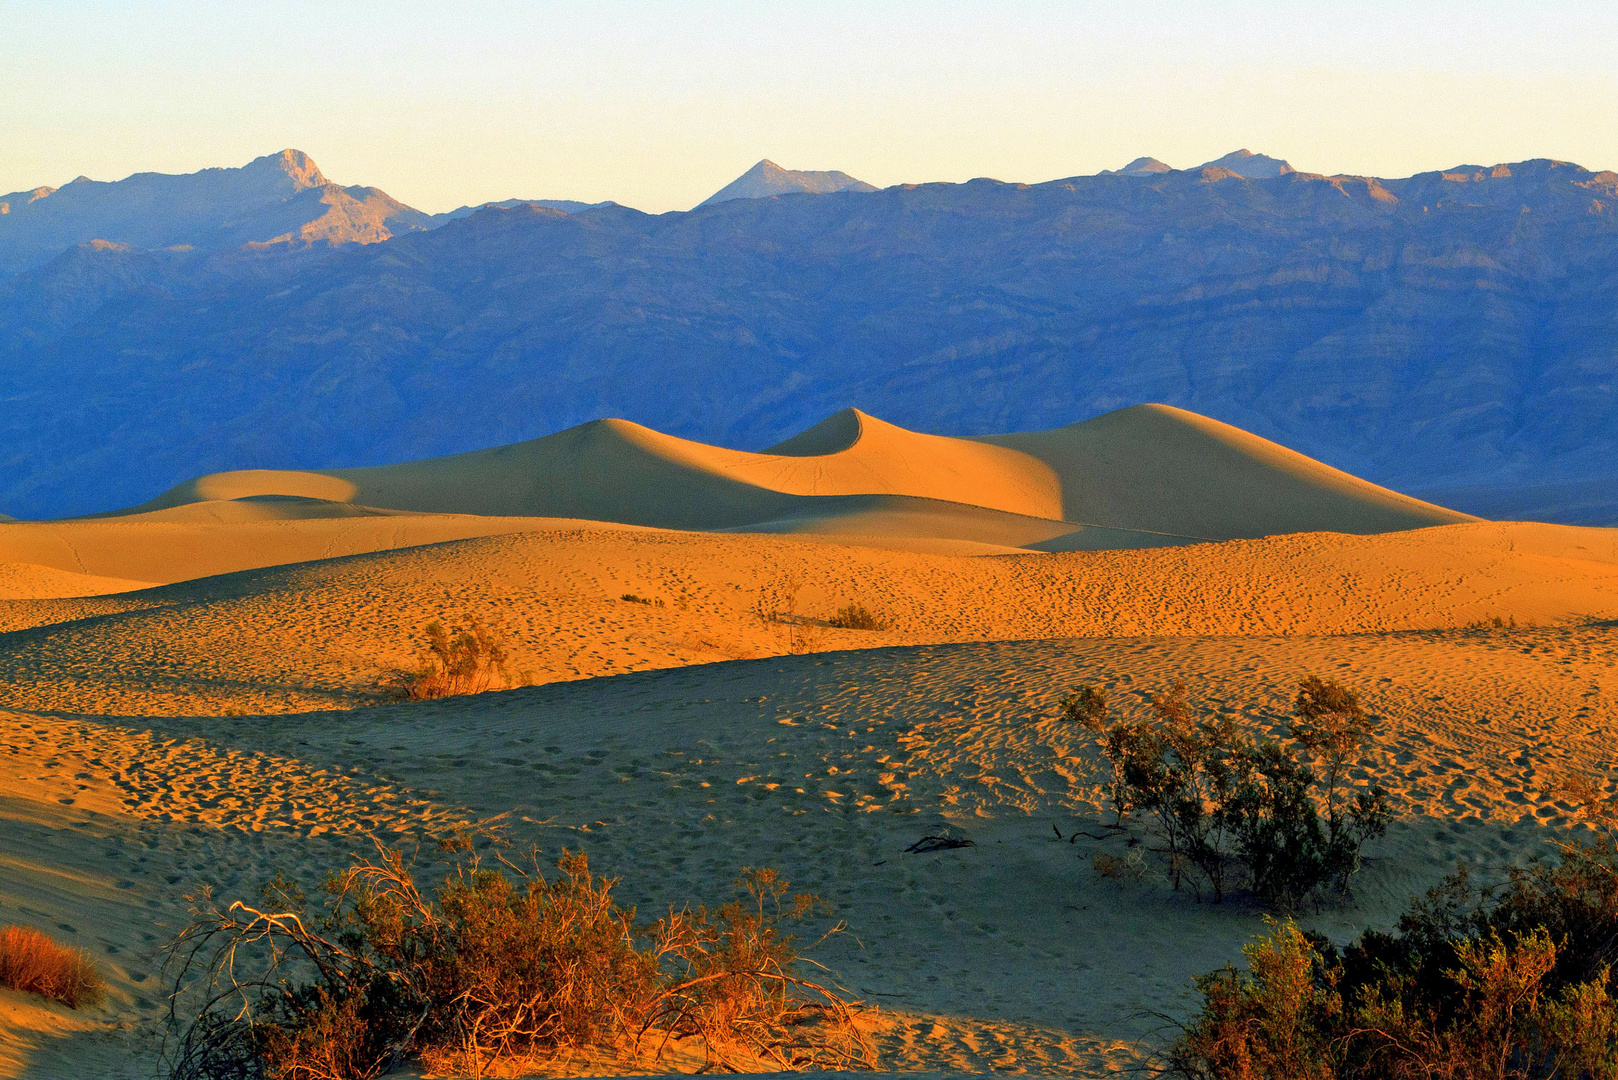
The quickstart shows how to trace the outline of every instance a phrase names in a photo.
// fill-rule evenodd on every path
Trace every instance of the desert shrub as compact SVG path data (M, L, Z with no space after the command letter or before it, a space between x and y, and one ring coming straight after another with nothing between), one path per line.
M835 628L871 631L879 631L887 629L887 624L872 613L864 605L852 602L838 610L826 620L828 625Z
M778 630L784 635L787 650L790 654L799 655L819 650L824 636L822 627L798 614L799 594L803 586L803 578L791 573L781 573L762 584L752 606L752 612L762 628L773 633Z
M1107 793L1115 809L1114 827L1121 827L1123 819L1132 807L1130 789L1125 776L1125 764L1132 757L1138 726L1119 722L1108 725L1109 712L1105 692L1087 683L1078 687L1062 700L1061 717L1064 721L1077 723L1100 739L1103 751L1111 766L1112 774Z
M761 584L753 603L751 612L761 625L766 627L776 623L793 623L797 618L798 596L804 584L800 576L791 573L780 573Z
M1249 867L1254 892L1290 911L1323 884L1345 894L1351 876L1359 869L1364 842L1384 835L1389 814L1387 791L1376 785L1346 797L1346 773L1354 758L1371 737L1371 726L1354 693L1336 682L1311 676L1301 682L1294 704L1295 721L1288 732L1296 747L1271 742L1248 749L1250 773L1236 797L1240 852ZM1299 750L1313 755L1319 763L1319 773L1299 763Z
M414 1057L436 1070L482 1075L492 1064L580 1049L604 1050L635 1060L658 1061L669 1041L697 1037L711 1066L731 1070L764 1058L779 1067L865 1063L869 1054L841 997L793 973L800 954L782 925L808 913L812 897L782 903L787 885L767 870L743 873L748 902L673 912L645 927L612 899L613 880L594 877L583 854L563 854L555 880L503 860L497 869L465 857L432 897L420 892L400 852L386 850L327 881L318 905L279 881L266 890L264 909L198 897L193 921L171 947L174 976L170 1077L201 1080L246 1077L352 1080L377 1076Z
M1611 1080L1618 1075L1618 1009L1610 960L1618 932L1618 851L1610 834L1592 842L1565 844L1555 861L1515 868L1500 887L1479 888L1464 868L1411 904L1393 933L1370 931L1342 950L1285 922L1247 949L1248 972L1228 968L1197 980L1203 1004L1168 1053L1169 1072L1195 1080L1247 1080L1334 1077L1344 1080L1554 1080Z
M28 927L9 925L0 927L0 986L45 997L73 1008L99 1004L104 998L105 986L88 954L81 950L59 944L46 934Z
M1254 892L1279 907L1290 911L1323 888L1346 894L1365 842L1384 833L1389 812L1386 792L1376 786L1347 798L1347 768L1370 735L1369 721L1352 692L1334 682L1311 678L1301 684L1295 704L1296 719L1286 741L1252 739L1238 730L1232 718L1194 719L1183 682L1152 698L1148 720L1109 722L1104 695L1084 685L1064 700L1063 715L1096 735L1113 771L1108 791L1120 824L1129 812L1142 817L1165 845L1169 878L1175 889L1190 880L1200 900L1205 885L1218 903L1234 879L1243 874ZM1320 772L1302 762L1305 753L1319 760Z
M1335 1075L1332 1048L1343 1006L1335 987L1335 974L1328 962L1291 921L1272 925L1269 933L1243 948L1249 971L1243 972L1232 966L1199 978L1195 985L1204 1002L1200 1014L1186 1026L1169 1054L1172 1073L1197 1080L1327 1080Z
M1514 629L1518 627L1514 615L1506 619L1496 614L1495 616L1482 618L1468 622L1462 628L1467 630L1490 629Z
M1139 880L1145 873L1144 861L1140 849L1135 849L1122 858L1108 853L1099 853L1092 859L1092 864L1097 873L1104 878L1116 880Z
M502 636L475 619L447 628L437 619L425 626L426 647L415 668L395 670L383 678L383 687L398 700L426 700L481 692L510 681L505 664L508 658Z

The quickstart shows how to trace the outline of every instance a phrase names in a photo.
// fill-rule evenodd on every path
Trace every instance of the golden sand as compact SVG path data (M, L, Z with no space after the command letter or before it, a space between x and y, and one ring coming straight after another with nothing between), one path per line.
M1487 871L1537 852L1575 820L1557 785L1569 771L1597 775L1611 794L1618 606L1618 531L1469 521L1367 534L1313 531L1163 547L1047 553L946 534L917 502L865 508L863 536L808 528L723 534L367 506L323 487L313 503L233 501L229 489L120 518L0 527L0 920L31 924L95 953L111 986L106 1005L76 1013L0 992L0 1077L147 1076L163 995L155 951L185 920L184 892L203 882L242 896L280 870L310 883L377 841L408 845L497 815L510 842L582 850L642 909L725 897L742 866L770 866L831 902L851 929L815 955L867 1003L888 1069L1102 1074L1127 1068L1158 1019L1190 1007L1190 978L1236 958L1263 913L1240 896L1217 906L1171 890L1148 858L1141 880L1102 878L1095 855L1129 856L1126 838L1103 829L1100 761L1084 736L1056 719L1061 696L1078 682L1098 683L1125 717L1178 677L1198 707L1278 733L1302 675L1332 676L1358 691L1381 727L1353 780L1389 786L1402 815L1355 880L1355 901L1305 920L1339 940L1392 920L1408 900L1463 858ZM430 703L386 703L375 689L379 674L414 657L425 622L474 616L505 631L522 688ZM995 446L1043 460L1061 484L1006 487L994 528L1060 520L1074 474L1024 446ZM887 630L837 630L826 618L850 601L868 606ZM905 848L947 826L974 846L920 855ZM847 435L832 427L776 454L805 460ZM956 475L998 458L962 456ZM602 1071L579 1061L550 1071Z

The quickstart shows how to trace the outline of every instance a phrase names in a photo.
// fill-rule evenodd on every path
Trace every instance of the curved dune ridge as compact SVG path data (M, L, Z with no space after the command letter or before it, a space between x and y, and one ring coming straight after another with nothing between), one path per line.
M599 420L529 442L389 466L315 471L250 470L202 476L120 515L148 515L198 503L272 496L420 513L573 518L679 529L786 531L849 535L898 533L1009 547L1134 547L1305 531L1376 533L1477 519L1381 488L1226 424L1166 405L1138 405L1051 431L969 438L916 434L850 408L761 453L733 450L669 436L622 419ZM1058 542L1088 527L1115 531L1113 535ZM872 517L871 497L888 498L880 511L896 518Z
M256 570L107 598L0 604L0 707L120 714L304 711L372 702L380 672L412 661L422 627L434 619L479 618L507 634L518 681L544 683L771 655L974 641L1163 636L1336 635L1459 628L1499 618L1547 628L1618 618L1618 531L1533 524L1474 523L1370 536L1313 533L1144 550L1083 552L990 559L879 550L803 537L707 534L575 524L571 529L512 534ZM837 629L827 617L851 601L867 606L887 628L877 631ZM791 608L787 620L760 620L760 599Z

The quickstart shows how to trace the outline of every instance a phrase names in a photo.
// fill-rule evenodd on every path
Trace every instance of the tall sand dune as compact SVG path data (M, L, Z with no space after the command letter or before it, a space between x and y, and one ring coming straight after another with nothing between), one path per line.
M1215 539L1247 538L1293 532L1318 531L1371 534L1479 519L1382 488L1231 425L1172 406L1150 404L1127 407L1068 427L1033 433L981 437L981 441L1022 452L1042 462L1059 478L1063 519L1120 529L1186 534Z
M1305 531L1373 533L1476 519L1372 485L1239 429L1169 406L1143 404L1052 431L972 438L916 434L850 408L761 453L732 450L668 436L624 420L599 420L529 442L398 465L323 471L256 470L215 474L189 482L125 514L146 515L197 503L276 496L421 513L577 518L671 528L815 532L882 536L887 523L848 509L849 497L919 500L918 505L885 504L907 537L927 518L937 522L937 537L1002 546L1021 531L981 516L945 514L936 504L954 504L1026 519L1119 530L1106 541L1112 546L1158 546L1164 535L1190 539L1226 539ZM1064 533L1043 525L1033 543L1048 544ZM1067 546L1090 547L1103 538L1093 536Z

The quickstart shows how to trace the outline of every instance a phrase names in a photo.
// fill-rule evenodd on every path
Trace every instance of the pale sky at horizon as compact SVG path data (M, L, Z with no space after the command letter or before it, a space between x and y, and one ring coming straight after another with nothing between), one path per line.
M1031 182L1116 168L1142 154L1185 168L1241 147L1285 158L1300 170L1398 176L1448 166L1553 157L1618 169L1618 4L1582 2L1358 3L1209 0L1073 2L659 3L278 4L192 3L0 3L0 193L63 183L80 174L107 181L141 171L180 172L244 162L289 146L308 152L332 181L373 185L427 212L507 197L611 199L652 212L691 207L765 156L790 169L841 169L876 185L985 177Z

